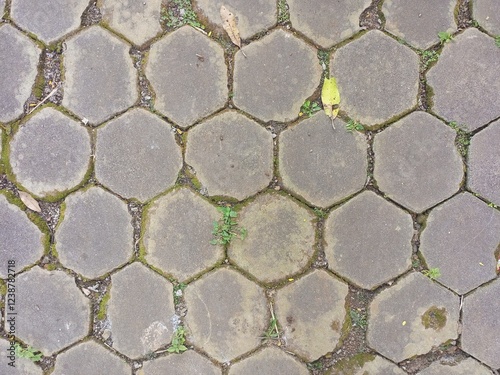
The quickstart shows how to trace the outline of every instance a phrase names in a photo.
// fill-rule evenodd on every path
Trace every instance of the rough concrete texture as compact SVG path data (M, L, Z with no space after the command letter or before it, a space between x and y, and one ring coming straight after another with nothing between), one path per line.
M166 374L171 375L184 375L188 374L197 375L221 375L221 370L219 369L207 359L196 352L191 350L180 354L172 354L149 362L145 362L142 370L139 370L138 375L162 375Z
M332 369L326 372L327 375L402 375L407 374L394 364L382 357L373 354L361 353L349 358L342 359L334 365Z
M315 360L333 349L337 345L342 333L342 328L346 317L345 300L347 296L348 288L346 284L331 276L328 272L321 270L316 270L291 284L286 286L278 291L275 300L276 317L283 330L283 336L287 346L287 350L292 351L309 362Z
M199 180L207 190L209 195L216 196L229 196L242 200L258 192L268 185L273 175L273 142L271 133L255 122L236 112L230 111L219 115L199 125L189 133L186 152L186 163L193 167Z
M127 205L116 197L97 187L93 187L85 191L80 191L68 197L65 202L64 218L56 233L56 247L61 263L65 266L90 279L100 276L126 262L133 255L133 229L130 223L131 219L127 209Z
M314 251L314 246L315 233L312 225L313 215L304 208L285 196L277 194L265 194L259 196L241 211L238 220L239 227L247 229L248 234L244 240L235 240L231 242L228 252L228 257L240 267L254 276L262 282L273 283L290 276L304 269L311 261Z
M500 35L500 3L495 0L475 0L472 2L473 12L473 18L484 28L489 32L495 35Z
M269 28L275 24L277 15L276 1L272 0L260 0L248 2L247 0L227 0L223 1L219 0L197 0L196 3L198 8L204 15L208 17L209 21L222 28L222 22L220 14L220 8L223 5L237 17L237 25L240 35L244 39L249 38L255 34L263 31Z
M459 294L465 294L480 285L496 277L496 263L495 252L500 242L500 212L488 206L482 201L468 193L462 193L432 211L427 220L426 227L421 236L420 250L429 268L439 268L441 275L439 282L447 286Z
M42 375L43 373L42 369L29 359L25 358L20 358L15 356L15 350L11 349L11 344L7 341L2 339L0 342L0 349L2 354L0 357L0 373L7 375ZM8 365L14 363L15 367ZM2 5L0 0L0 10Z
M161 32L160 22L160 8L162 0L137 1L131 0L103 0L101 9L104 21L108 23L111 28L124 36L136 45L141 45Z
M1 11L3 16L3 14L5 4L5 0L0 0L0 13Z
M374 176L380 189L389 197L414 212L422 212L457 192L463 177L463 162L454 144L456 132L426 112L414 112L392 125L384 131L376 135L373 148L376 156L374 172Z
M500 149L498 146L498 141L500 138L500 120L498 120L472 138L468 154L468 172L467 176L469 188L483 197L500 206Z
M128 52L129 46L112 34L98 26L94 26L86 29L67 41L64 60L65 76L63 105L83 119L87 119L92 125L96 125L131 106L137 99L137 75Z
M33 263L43 255L44 249L43 243L44 237L36 225L27 218L27 217L17 206L10 204L4 195L0 193L0 242L2 246L0 249L0 263L6 266L0 268L0 278L7 278L7 265L9 260L15 260L15 272L18 272L27 266ZM12 255L15 254L15 259Z
M333 54L331 62L331 75L337 79L341 100L340 108L348 113L350 117L367 125L374 125L382 123L416 106L418 89L419 73L419 60L416 54L410 49L394 40L380 31L372 30L350 43L340 48Z
M27 344L39 350L45 355L50 355L83 338L88 334L90 314L90 302L78 289L73 278L61 271L46 271L36 266L29 271L18 276L16 280L16 304L15 308L17 312L16 320L25 324L16 324L17 336ZM43 322L43 324L29 324L25 322Z
M19 130L15 135L11 143L10 164L18 182L32 193L39 196L47 196L59 194L75 187L83 181L89 167L91 149L90 138L86 129L76 122L55 109L48 107L43 109L21 126Z
M189 312L185 319L189 341L220 362L227 362L257 347L262 342L260 338L267 327L268 320L267 303L262 289L235 271L227 268L222 268L201 278L188 286L185 291L185 299Z
M364 289L372 289L407 271L411 265L413 226L411 216L372 192L368 191L362 193L340 207L334 210L325 223L325 253L330 269Z
M185 128L204 117L223 107L228 97L227 78L227 68L224 61L224 53L221 47L215 42L190 26L184 26L155 43L151 48L146 69L146 74L156 93L155 108L181 127Z
M453 33L456 29L454 13L457 2L453 0L438 1L428 0L413 1L409 0L388 0L383 3L382 10L386 21L385 26L386 30L403 39L415 47L421 49L426 49L439 42L438 33L443 32Z
M475 130L500 116L500 76L498 72L500 68L500 49L495 44L493 39L476 29L472 28L466 30L452 41L446 44L436 64L427 74L428 83L433 89L432 108L435 113L449 121L454 121L470 130Z
M169 343L174 331L173 285L143 265L136 262L126 267L112 276L111 298L108 303L107 315L111 324L113 348L131 358L142 356L152 352Z
M363 10L371 4L371 0L355 0L337 4L324 0L315 0L306 2L299 0L288 0L290 15L290 20L294 28L302 33L319 45L324 48L328 48L337 43L350 37L361 29L359 26L359 17Z
M100 345L93 341L88 341L78 345L59 355L58 355L55 369L52 375L69 375L92 374L125 375L129 375L131 371L130 366L122 359Z
M237 107L265 121L288 121L297 117L304 100L311 96L319 84L322 71L314 49L293 35L281 29L277 29L262 39L244 47L243 51L247 57L240 51L235 55L234 86L234 94L233 101Z
M77 29L80 25L80 17L89 4L87 0L38 0L34 2L31 0L13 0L11 7L11 16L15 23L24 29L37 35L37 37L47 44L56 40L73 30Z
M367 144L363 136L357 132L351 133L344 130L345 123L337 118L334 123L337 130L332 129L331 120L322 112L286 130L279 137L279 170L284 186L314 205L321 207L327 207L359 191L365 185L367 170Z
M224 250L222 246L209 244L212 239L213 222L219 220L221 214L211 204L188 189L180 189L154 201L147 209L146 229L144 235L144 241L147 261L154 266L182 281L192 277L222 261L224 257Z
M95 174L97 179L103 184L115 192L127 198L136 198L142 201L146 201L171 187L175 182L182 165L182 157L180 148L176 144L173 131L170 124L165 122L158 117L143 109L133 109L118 118L111 121L97 131L96 158Z
M489 369L477 362L472 358L468 358L457 364L453 364L449 365L436 362L432 363L429 367L417 373L417 375L480 375L494 375Z
M500 350L500 343L498 339L498 332L500 328L500 322L496 317L500 308L500 300L498 297L500 294L500 280L495 280L494 282L476 291L465 298L463 309L463 317L462 346L463 350L472 355L479 360L495 369L500 368L500 358L498 354Z
M393 286L384 290L375 297L370 306L368 330L367 335L368 345L381 354L395 362L399 362L410 357L426 353L433 347L452 339L456 339L458 334L459 298L451 292L428 278L419 273L410 273Z
M270 346L253 355L253 356L235 364L229 369L229 375L253 375L257 374L262 375L274 375L278 372L282 374L304 375L308 375L309 373L306 366L293 357L276 347Z
M8 122L14 119L23 113L23 105L30 95L32 86L35 81L40 50L32 41L10 25L0 26L0 55L3 57L0 60L0 122Z

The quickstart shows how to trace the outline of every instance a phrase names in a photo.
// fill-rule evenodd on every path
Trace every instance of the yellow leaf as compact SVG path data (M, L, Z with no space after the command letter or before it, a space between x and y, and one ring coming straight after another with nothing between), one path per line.
M329 78L325 78L322 89L321 97L325 113L331 119L334 130L333 120L337 117L339 110L340 96L336 81L334 77Z
M224 29L230 38L233 43L241 49L241 41L239 31L237 27L236 18L233 13L228 10L225 6L221 6L220 10L220 14L222 21L222 25Z
M25 192L21 191L19 191L19 195L22 202L30 209L36 212L41 212L41 209L37 201L29 194Z

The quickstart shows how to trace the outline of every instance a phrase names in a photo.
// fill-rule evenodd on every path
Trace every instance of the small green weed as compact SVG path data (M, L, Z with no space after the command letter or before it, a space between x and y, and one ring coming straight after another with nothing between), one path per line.
M350 315L351 321L354 326L357 326L364 330L367 328L368 324L367 320L365 315L362 314L358 311L354 309L350 309Z
M310 117L315 113L321 110L321 107L315 102L311 102L310 100L306 100L301 107L299 114L299 116L301 116L305 115L309 117Z
M174 303L177 304L179 303L183 294L183 290L187 287L187 285L183 283L180 283L176 285L173 290L174 296Z
M318 361L312 362L307 364L307 367L311 370L319 370L323 369L323 364L320 360L316 360Z
M25 349L21 347L22 346L17 343L15 345L15 356L19 358L25 358L30 360L34 362L37 362L41 360L43 356L41 352L29 346Z
M431 63L435 62L437 61L439 57L439 53L435 51L429 50L424 50L426 51L422 51L420 54L422 57L424 69L427 69Z
M495 45L500 48L500 36L496 36L498 37L495 37Z
M488 206L492 208L499 208L499 206L495 204L490 202L489 204L488 202Z
M328 213L325 211L319 208L314 208L313 210L316 215L317 216L322 219L327 217Z
M350 132L357 131L363 131L364 129L363 125L360 123L350 119L346 125L346 130Z
M466 127L463 125L458 125L456 121L453 121L447 124L457 132L457 135L455 141L456 146L458 149L461 155L465 157L467 154L468 147L470 144L471 135L466 131Z
M290 17L288 3L287 5L286 0L278 0L278 24L282 24L286 23L290 21Z
M168 348L167 351L171 353L176 353L178 354L187 350L187 347L184 345L185 341L185 328L182 326L178 326L174 333L171 344Z
M175 29L187 24L197 28L203 29L206 27L201 24L198 20L197 16L192 7L191 0L173 0L167 10L162 12L161 17L161 21L163 21L168 28Z
M275 316L272 304L270 306L270 310L271 316L268 328L264 334L263 339L268 340L278 340L280 337L280 333L278 325L277 319Z
M216 245L218 244L223 245L229 244L234 237L242 239L246 238L247 232L245 228L240 228L234 220L237 216L237 213L231 207L223 206L217 207L218 211L222 213L222 218L218 221L214 221L212 234L216 237L211 241L211 244Z
M447 43L448 42L452 40L453 36L448 32L438 32L438 36L440 40L441 44Z
M441 274L439 268L430 268L430 269L422 271L423 275L428 277L433 280L437 279L437 278L441 277Z

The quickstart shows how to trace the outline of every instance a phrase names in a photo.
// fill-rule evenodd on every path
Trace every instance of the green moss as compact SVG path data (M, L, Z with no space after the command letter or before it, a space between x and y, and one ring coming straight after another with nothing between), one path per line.
M1 278L0 280L0 294L4 296L6 295L7 291L7 286L5 282Z
M102 321L103 320L106 318L107 309L107 305L109 300L111 296L109 292L107 292L102 298L99 304L99 309L97 315L97 319Z
M373 361L375 359L375 355L366 353L360 353L348 358L343 359L337 362L333 367L333 368L326 373L328 375L353 375L358 374L359 369L363 367L365 363Z
M39 99L42 99L44 91L45 81L45 77L44 79L43 73L38 73L36 77L34 86L33 87L33 92L35 96Z
M441 330L445 326L447 321L446 311L445 307L440 309L435 306L430 307L421 317L422 321L422 325L427 329L431 328L437 331Z

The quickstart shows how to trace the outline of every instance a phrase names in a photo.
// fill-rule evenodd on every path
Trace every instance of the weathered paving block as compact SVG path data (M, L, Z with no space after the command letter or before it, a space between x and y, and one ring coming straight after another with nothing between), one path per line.
M57 358L53 375L69 375L92 374L125 375L129 375L131 371L130 366L123 360L100 345L92 341L87 341L76 346L63 353L58 355Z
M426 49L439 41L438 32L447 32L451 33L456 30L456 26L454 16L454 12L456 4L456 0L448 0L436 2L431 0L415 1L408 1L388 0L383 3L382 9L386 22L385 26L386 30L403 39L415 47L422 49Z
M15 135L11 143L10 164L18 182L33 193L39 196L54 195L69 190L82 182L89 167L91 149L90 138L86 129L73 120L51 107L43 109L25 123Z
M448 365L435 362L425 369L419 372L418 375L472 375L470 374L479 375L494 375L489 369L477 362L471 358L467 358L458 364L454 364Z
M245 39L250 37L271 27L276 23L277 11L276 2L273 0L262 0L249 2L245 0L229 0L225 1L203 0L197 0L196 3L198 8L208 17L210 21L222 27L222 22L220 14L221 5L223 5L237 17L237 26L240 32L241 37Z
M233 101L237 107L255 116L264 121L274 120L279 121L286 121L296 118L305 99L311 95L319 84L322 71L317 58L315 50L291 34L281 29L277 29L262 39L244 47L245 57L241 51L237 53L235 59L234 82L234 94Z
M0 242L2 245L0 252L0 263L5 266L0 268L0 278L7 278L7 266L9 260L15 260L15 271L18 272L25 267L32 264L42 256L44 251L43 243L44 237L35 224L28 219L24 213L16 206L9 203L4 195L0 194Z
M459 294L464 294L484 283L496 277L496 265L495 252L500 242L500 213L469 193L464 193L455 197L433 210L427 220L427 225L421 236L420 250L429 268L439 268L441 275L438 281L447 286Z
M149 263L182 281L194 276L221 261L224 257L224 249L220 246L211 245L213 222L219 220L220 215L215 207L188 189L181 189L155 200L148 208L146 215L146 228L144 236L144 242L147 254L146 258Z
M468 154L468 176L467 174L469 188L483 197L499 205L500 205L500 149L498 146L498 141L500 138L500 120L492 124L486 129L477 134L472 138Z
M409 49L378 30L372 30L350 43L342 47L333 54L331 64L331 73L337 80L342 101L341 108L349 114L349 116L367 125L373 125L382 123L416 106L418 89L419 73L419 60L416 54Z
M259 196L241 211L238 220L239 225L247 230L248 234L244 240L236 240L231 243L228 252L228 257L240 267L254 276L262 282L275 282L299 272L308 265L314 252L314 244L315 234L312 222L314 216L304 208L290 199L278 194L265 194Z
M116 197L100 188L94 187L84 191L80 191L68 197L65 202L64 219L56 232L56 247L62 264L88 278L95 278L126 262L133 255L133 229L130 223L131 219L127 209L127 205Z
M222 268L197 280L185 290L185 300L189 312L185 319L188 330L188 339L197 347L203 350L220 362L226 362L257 347L261 341L260 337L267 327L268 319L267 305L263 289L258 286L231 269Z
M1 11L3 16L3 14L5 4L5 0L0 0L0 13Z
M492 317L497 316L500 308L500 300L498 297L500 294L500 281L496 280L488 285L480 288L465 298L463 309L462 349L484 363L494 368L500 368L500 358L498 354L500 351L500 343L498 339L498 332L500 328L500 321Z
M414 112L395 123L382 132L376 135L374 142L375 164L374 175L379 187L387 196L415 212L422 212L457 192L463 177L463 162L454 144L456 132L431 115L424 112Z
M348 289L347 285L322 270L316 270L311 273L277 291L275 302L276 316L283 330L283 334L287 344L287 349L310 361L315 360L335 348L341 335L346 313L345 305Z
M186 162L195 169L198 178L211 196L230 196L241 200L256 193L266 187L272 178L273 170L273 142L271 133L253 121L238 113L231 111L219 115L199 125L190 131L188 136L186 154Z
M34 2L30 0L13 0L11 7L11 16L15 23L25 30L33 33L47 44L60 38L71 31L79 27L81 22L81 16L88 5L88 0L38 0Z
M231 366L229 373L231 375L253 375L257 374L262 375L274 375L278 372L282 374L307 375L309 372L306 366L293 357L285 353L280 349L271 346L266 348L246 359Z
M8 375L41 375L44 373L40 367L36 366L34 362L29 359L17 357L15 354L15 349L11 347L10 342L2 339L0 342L0 349L2 354L0 357L0 373ZM2 8L1 0L0 3L0 12ZM14 368L12 365L13 363L15 366Z
M160 12L161 0L138 1L132 0L104 0L102 6L103 20L108 23L110 27L118 32L137 45L141 45L161 32L160 22Z
M374 193L367 190L332 212L325 224L325 253L331 270L348 279L358 286L367 289L372 289L407 271L411 265L413 224L410 216Z
M108 303L108 317L111 323L113 346L116 350L130 357L134 358L148 354L169 343L174 331L173 322L174 312L173 297L173 286L163 278L140 263L133 263L112 276L111 298Z
M370 306L369 320L367 337L369 345L381 354L395 362L399 362L410 357L426 353L433 347L452 339L456 339L458 334L459 298L451 292L419 273L412 273L398 281L396 285L384 290L376 296Z
M194 351L190 350L180 354L174 354L147 362L144 363L143 372L137 374L142 375L162 375L166 374L173 375L199 374L208 375L220 375L221 371L207 359Z
M10 25L0 26L0 55L3 57L0 60L0 122L8 122L14 119L23 113L23 105L30 95L32 87L34 83L37 72L37 67L40 50L32 41Z
M470 130L474 130L500 116L500 75L497 74L500 69L500 50L491 38L474 28L469 28L459 35L450 43L446 44L436 64L427 74L428 84L432 87L433 93L432 100L433 104L432 108L435 113L449 121L454 121Z
M23 341L46 355L50 355L79 340L88 334L90 315L90 302L76 287L74 279L61 271L45 271L38 267L34 267L29 271L18 276L16 282L16 299L17 321L25 323L16 325L17 335ZM43 324L30 324L30 322L43 322Z
M362 11L372 3L368 0L357 0L345 2L341 4L333 4L329 1L321 0L315 0L306 2L298 0L288 0L291 22L294 28L303 33L309 38L320 45L324 48L328 48L337 43L350 37L361 29L359 26L359 18Z
M475 0L473 3L473 18L478 21L481 26L491 33L495 35L500 35L500 2L493 0Z
M330 371L326 372L326 375L345 375L349 374L356 375L368 375L372 374L377 375L402 375L406 374L403 370L384 358L377 355L364 353L360 353L337 362Z
M357 132L350 133L343 130L345 123L339 119L334 120L336 127L341 129L333 131L330 119L321 112L311 118L305 120L297 125L286 130L281 134L279 142L279 169L284 185L293 192L315 205L322 207L327 207L362 189L366 181L367 165L367 144L363 136Z
M144 109L134 109L115 119L97 131L96 162L95 170L97 179L103 184L115 192L127 198L136 198L142 201L148 200L169 188L175 183L178 173L182 166L182 157L181 152L175 141L174 135L169 124Z
M189 26L184 26L152 45L146 69L146 73L156 93L155 107L181 127L185 128L200 119L223 107L227 99L228 94L227 83L227 68L225 64L223 50L218 44Z
M138 96L136 72L133 66L132 61L128 53L129 46L112 34L97 26L86 29L66 42L67 48L64 59L65 73L64 96L62 104L81 118L85 118L93 125L99 124L113 115L124 110L134 104Z

